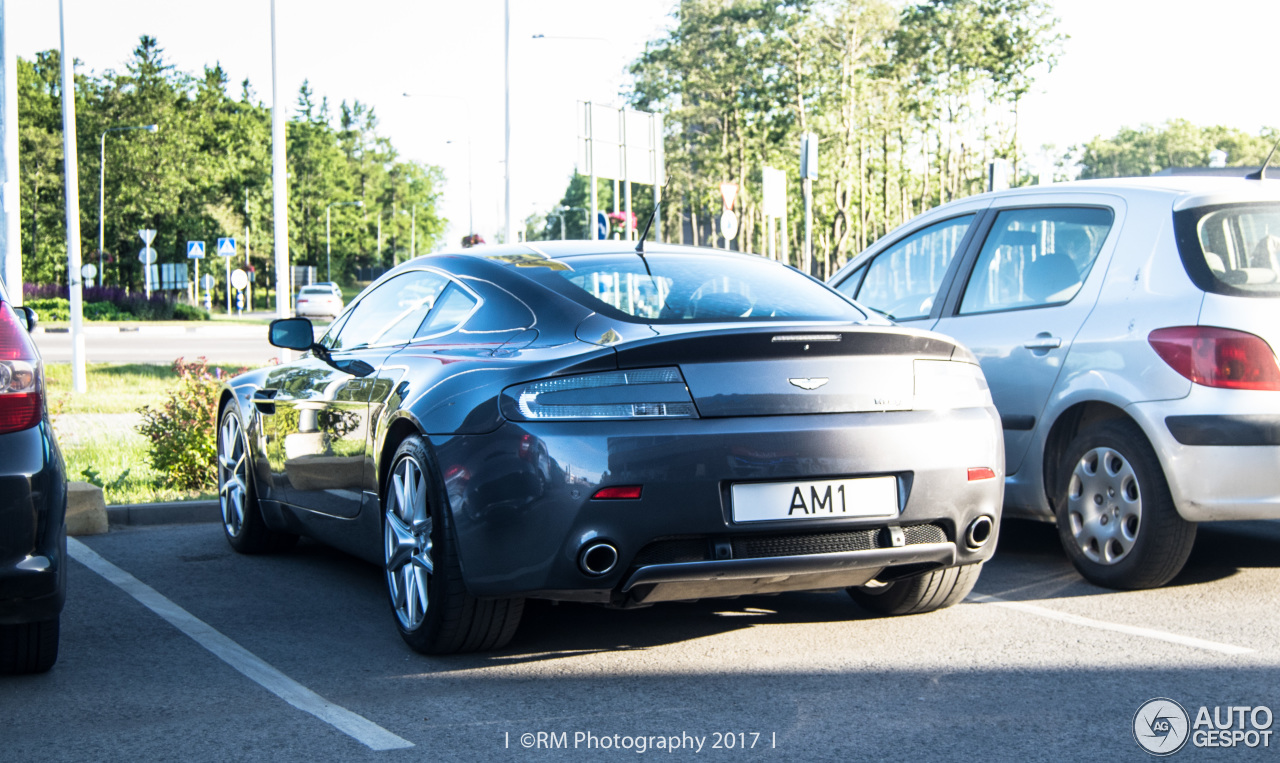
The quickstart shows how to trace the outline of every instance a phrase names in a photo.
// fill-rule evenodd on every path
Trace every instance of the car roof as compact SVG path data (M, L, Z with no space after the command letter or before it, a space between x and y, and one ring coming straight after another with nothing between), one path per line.
M1025 196L1056 194L1108 193L1128 198L1166 196L1175 209L1219 203L1280 200L1280 183L1270 180L1251 180L1243 178L1243 170L1239 177L1183 175L1163 175L1083 180L1015 188L981 194L956 201L969 201L985 198L996 201Z
M618 240L552 240L526 242L508 245L489 245L439 252L445 255L460 255L490 260L496 263L516 264L520 259L532 256L555 260L569 260L580 257L616 254L635 255L637 242ZM742 257L763 258L762 255L734 251L646 241L644 247L644 255L675 254L737 258Z

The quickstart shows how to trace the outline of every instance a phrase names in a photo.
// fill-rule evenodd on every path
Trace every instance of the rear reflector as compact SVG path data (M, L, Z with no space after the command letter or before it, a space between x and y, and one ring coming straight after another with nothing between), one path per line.
M973 468L969 468L967 473L968 481L976 481L988 479L994 479L996 475L993 469L988 467L977 467Z
M633 499L639 499L641 496L642 486L638 485L631 485L627 486L613 486L602 488L597 491L593 494L592 499L600 500Z
M1149 334L1149 343L1159 356L1174 370L1194 383L1210 387L1249 390L1280 391L1280 373L1275 354L1265 340L1253 334L1225 328L1197 326L1184 326L1158 329Z

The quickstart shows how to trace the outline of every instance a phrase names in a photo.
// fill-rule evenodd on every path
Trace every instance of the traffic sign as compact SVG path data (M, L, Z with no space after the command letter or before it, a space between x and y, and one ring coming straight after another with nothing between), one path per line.
M153 229L142 229L137 232L148 248L153 241L156 235L157 231Z
M156 250L149 246L148 246L139 251L139 260L145 264L150 265L155 263L157 255Z
M217 255L224 257L231 257L236 255L236 242L234 238L219 238L217 245Z
M596 240L604 240L608 238L609 228L609 223L607 215L602 211L598 211L596 219Z
M234 288L238 290L243 290L248 284L248 274L243 270L238 268L232 272L231 278L231 282Z
M97 267L92 264L86 264L81 268L81 273L84 279L91 281L94 279L97 273Z
M735 238L738 232L739 224L738 216L731 210L725 210L720 217L720 226L722 234L726 240L731 240Z
M203 287L207 290L212 289L215 285L215 278L210 274L205 274L201 279L201 283Z
M202 259L205 255L205 241L187 241L187 257L190 259Z

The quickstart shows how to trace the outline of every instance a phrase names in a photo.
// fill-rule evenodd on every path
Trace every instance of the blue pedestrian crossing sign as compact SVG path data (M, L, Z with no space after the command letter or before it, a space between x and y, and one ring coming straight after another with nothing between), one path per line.
M217 245L217 255L224 257L231 257L236 255L236 243L234 238L219 238Z
M187 241L187 255L188 259L203 259L205 256L205 241Z

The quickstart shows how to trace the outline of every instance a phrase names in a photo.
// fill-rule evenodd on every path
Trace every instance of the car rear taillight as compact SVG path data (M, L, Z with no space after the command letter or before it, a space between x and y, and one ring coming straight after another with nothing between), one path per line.
M1280 372L1275 353L1265 340L1253 334L1235 330L1215 327L1184 326L1158 329L1149 334L1149 342L1158 355L1178 373L1195 383L1211 387L1235 389L1280 391Z
M34 427L40 422L43 413L42 372L39 356L34 345L27 332L8 303L0 302L0 435Z

